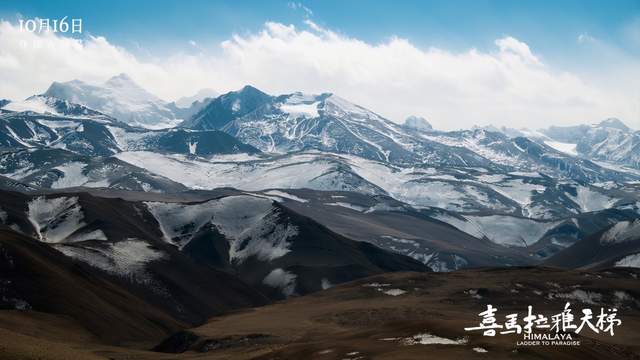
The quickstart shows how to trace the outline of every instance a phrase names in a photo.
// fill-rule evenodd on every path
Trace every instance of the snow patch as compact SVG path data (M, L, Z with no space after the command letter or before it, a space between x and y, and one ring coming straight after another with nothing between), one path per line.
M636 254L629 255L623 258L615 263L615 267L629 267L640 268L640 253L636 253Z
M40 119L35 121L40 124L51 129L72 128L76 128L80 126L81 125L79 122L66 120L50 120Z
M315 102L310 104L298 103L297 104L285 103L280 106L280 110L285 113L289 114L290 118L300 118L298 117L314 118L319 117L318 108L319 102Z
M392 296L399 296L405 294L407 291L401 289L395 288L388 288L392 285L388 283L368 283L361 286L363 287L374 288L376 291L381 292L387 295Z
M640 237L640 219L637 219L633 221L623 221L619 222L614 225L601 236L600 243L603 244L612 244L621 243L629 241L634 240Z
M290 296L294 294L296 285L295 281L297 276L280 268L276 268L269 273L263 280L263 284L276 288L279 288L286 297Z
M125 277L127 276L136 281L145 283L150 281L150 276L145 272L145 267L148 263L159 260L165 257L164 253L151 247L149 244L142 240L130 238L126 240L101 246L86 245L82 247L71 245L57 245L56 248L66 255L100 269L109 273Z
M388 283L379 283L375 282L377 283L368 283L361 286L364 287L387 287L392 285Z
M523 208L527 208L532 202L532 196L538 193L544 192L546 188L545 186L523 181L522 179L516 179L503 182L499 185L493 184L489 185L492 189L506 197L511 199L519 204Z
M229 259L241 262L251 256L256 256L259 260L270 261L285 255L290 251L288 240L297 235L298 231L297 227L288 223L284 223L279 209L274 207L271 200L252 196L240 195L194 204L188 204L153 202L146 202L147 206L158 222L166 241L182 248L190 242L194 235L204 227L209 225L213 226L230 241Z
M72 239L72 242L78 242L90 240L99 240L104 241L108 240L108 239L102 230L98 229L97 230L91 231L86 233L74 234L71 239Z
M482 299L482 297L479 293L479 290L477 289L467 289L469 290L465 290L464 293L470 295L472 298L477 299Z
M28 99L21 101L15 102L13 101L3 107L3 109L18 112L30 111L42 114L60 115L56 110L47 103L47 98L45 97L35 96Z
M540 240L549 230L558 225L562 221L539 221L531 219L500 215L482 216L474 216L468 215L464 217L478 226L479 232L485 235L488 239L497 244L505 246L510 246L523 247L530 246Z
M484 174L477 177L476 178L478 181L486 183L498 183L505 180L507 176L503 174Z
M404 339L402 341L404 345L430 345L434 344L449 345L464 345L469 341L465 338L455 339L450 339L433 335L428 333L420 333Z
M240 99L236 99L233 103L231 108L233 112L237 112L241 110L241 103Z
M189 149L189 153L193 155L195 155L197 150L198 142L193 142L195 143L189 142L188 145Z
M321 288L324 290L328 289L334 286L328 279L324 278L322 278L321 281Z
M87 225L83 221L84 215L78 201L78 197L60 197L48 199L43 196L34 199L28 203L28 217L33 226L37 236L41 241L49 243L75 242L87 240L106 240L107 238L101 230L95 230L88 233L78 232Z
M325 203L325 205L332 206L337 206L349 209L356 211L361 212L365 211L367 208L360 206L344 202L335 202L331 203Z
M382 292L387 295L394 296L399 296L405 294L407 291L401 289L393 288L395 289L390 289L383 291Z
M74 187L81 186L87 183L88 177L83 174L83 171L86 165L81 162L72 162L53 168L60 171L64 173L64 175L51 184L51 188L56 189Z
M275 190L270 190L265 192L265 194L271 195L296 201L303 203L306 203L310 200L304 199L299 197L283 191Z
M516 171L512 171L514 172L509 172L509 175L525 177L539 178L543 178L542 177L539 172L530 172Z
M554 141L544 141L544 145L545 144L550 147L563 153L565 153L573 156L577 156L578 154L576 148L577 148L577 144L571 143L566 143Z
M387 239L397 243L403 244L410 245L414 247L420 247L420 243L414 240L407 239L394 237L395 236L386 235L382 235L381 238Z
M576 186L576 197L571 194L567 193L567 196L575 203L579 206L582 212L588 212L602 210L610 208L617 200L592 189L588 187L582 186Z

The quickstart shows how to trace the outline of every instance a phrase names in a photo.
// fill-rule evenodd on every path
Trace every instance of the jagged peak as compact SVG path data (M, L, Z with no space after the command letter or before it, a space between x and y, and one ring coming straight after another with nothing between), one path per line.
M244 86L239 90L234 92L237 93L245 94L248 93L258 93L262 94L267 95L266 93L251 85L248 85L248 84Z
M604 120L597 124L598 127L602 127L615 128L620 130L627 131L631 129L623 123L620 119L616 118L608 118Z
M423 117L414 115L409 115L405 120L403 125L406 127L421 130L432 130L433 126Z
M60 92L65 92L68 87L77 88L82 87L88 85L83 81L75 79L68 81L64 82L60 81L53 81L46 91L41 95L43 96L60 98Z
M110 86L133 86L138 87L137 83L128 75L125 73L121 73L118 75L114 76L105 82L105 85Z

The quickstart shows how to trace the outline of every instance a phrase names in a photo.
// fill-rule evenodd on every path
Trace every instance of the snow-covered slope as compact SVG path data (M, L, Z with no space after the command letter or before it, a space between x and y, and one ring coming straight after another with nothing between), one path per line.
M198 155L245 153L251 154L259 152L256 148L243 144L224 132L212 130L208 131L189 131L182 129L151 130L131 127L100 114L78 112L82 115L58 115L27 112L0 114L0 147L15 148L55 148L68 150L79 154L100 156L111 155L121 151L134 150L143 150ZM74 110L78 106L58 99Z
M82 154L103 155L110 155L118 151L117 143L108 130L108 125L121 126L116 122L107 122L103 120L97 120L93 117L86 118L48 115L44 115L28 112L10 113L0 115L0 146L17 149L26 148L53 148L64 149Z
M626 175L584 159L577 158L564 149L557 151L558 142L539 134L553 146L546 145L537 136L532 140L526 137L510 137L501 130L493 131L482 129L446 132L434 131L423 121L413 118L406 124L400 126L366 109L330 93L315 95L300 92L277 96L270 96L252 87L246 87L241 90L223 95L214 100L197 115L185 122L181 126L194 129L221 129L243 141L265 152L280 153L312 149L327 152L353 155L363 158L390 163L394 165L429 165L435 167L478 167L498 171L542 172L550 176L583 181L616 181L629 179Z
M410 258L384 251L369 244L353 241L337 234L263 196L250 194L239 194L219 197L212 195L194 203L181 200L180 196L160 197L150 194L140 194L135 201L110 196L101 197L80 193L53 194L32 196L0 192L3 198L0 225L8 221L21 224L16 230L56 249L73 259L142 287L154 294L161 295L177 308L184 300L181 292L172 292L184 282L173 272L202 273L197 291L218 279L208 277L212 268L236 274L244 282L272 298L279 298L321 290L327 282L335 284L387 271L426 271L427 267ZM289 280L285 282L279 280L284 276Z
M634 240L640 239L640 220L636 220L634 221L622 221L617 223L603 234L600 240L601 244L612 244L621 243Z
M368 182L353 172L346 164L344 159L335 155L318 153L303 153L271 158L242 157L234 156L216 156L209 159L199 158L191 158L181 155L166 155L150 152L124 152L116 155L118 159L166 176L189 187L199 189L209 189L219 187L231 187L244 190L258 190L274 188L309 188L321 190L330 190L353 191L368 193L385 193L382 189Z
M272 200L247 195L243 196L232 196L197 204L182 204L151 202L146 203L149 210L157 220L166 240L180 248L184 248L200 232L207 226L214 226L229 242L228 258L231 262L240 263L253 256L262 261L270 261L283 256L290 251L289 239L298 234L296 226L281 221L281 211L273 207Z
M0 107L5 111L18 112L29 112L48 115L86 119L110 123L116 120L104 114L89 108L85 106L54 97L42 95L34 95L22 101L10 101Z
M548 128L539 130L500 128L489 126L478 128L494 132L500 132L511 138L523 137L543 145L549 146L558 152L596 162L603 167L627 171L623 167L639 168L640 158L640 133L630 128L617 118L608 118L596 124L585 124L573 126L552 126Z
M201 110L190 118L185 120L180 126L191 129L202 130L220 129L227 124L232 121L247 114L272 101L271 96L251 86L246 86L238 91L233 91L222 95L216 98L209 103Z
M278 96L270 96L252 87L246 87L241 90L223 95L214 100L198 114L181 125L186 128L199 129L221 129L235 136L242 141L267 152L283 153L307 149L350 154L370 159L400 163L412 163L427 162L434 165L467 166L498 166L465 148L453 148L439 143L416 137L404 128L366 109L330 93L315 95L300 92Z
M579 155L589 159L610 162L635 168L640 168L640 132L632 130L618 119L612 118L593 125L583 125L567 127L551 127L542 131L550 138L575 152Z
M293 199L280 189L309 189L389 196L417 209L447 211L434 217L471 235L504 246L533 248L566 221L577 216L635 203L640 200L633 190L633 182L640 178L639 174L574 156L570 141L576 140L520 130L484 128L446 132L433 130L424 119L412 118L403 125L398 125L368 110L330 93L316 95L299 92L272 97L251 86L209 100L199 112L176 129L154 130L131 127L98 112L65 100L42 96L32 97L23 104L5 104L6 111L0 117L0 146L11 149L0 157L0 174L36 187L57 189L80 186L163 192L226 187L249 191L262 191L267 199ZM130 114L150 98L125 75L109 80L109 89L138 105L124 104L122 110ZM616 121L608 121L589 129L606 129L607 139L630 130ZM328 205L364 213L370 210L337 199ZM603 131L579 128L570 134L599 134ZM106 90L90 88L89 94L104 96ZM87 89L86 84L75 83L79 89ZM503 231L491 226L501 222ZM92 160L87 155L102 156ZM245 145L230 134L249 144Z
M536 173L494 173L476 169L452 169L428 167L402 167L349 155L329 154L314 151L289 154L285 156L254 158L245 158L220 156L209 159L188 157L181 155L165 155L149 152L125 152L115 155L119 159L163 176L192 188L205 189L220 187L232 187L248 191L276 188L306 188L318 190L353 191L365 194L385 194L417 207L438 207L453 211L472 213L481 211L495 212L542 219L552 219L607 208L624 199L635 199L631 193L611 193L608 189L591 186L569 180L561 181Z
M10 152L0 153L0 174L17 181L39 188L62 188L79 186L90 187L96 187L149 192L173 192L187 190L184 186L168 179L114 158L108 158L80 155L61 149L30 149Z
M135 126L140 126L154 129L172 127L178 124L181 120L176 118L173 112L167 107L167 103L140 87L127 74L120 74L99 85L91 85L78 80L61 83L55 81L43 95L66 100L70 102L80 104L109 115L119 120Z
M42 241L50 243L66 243L83 241L88 240L107 240L106 236L100 229L92 230L86 230L86 224L84 220L84 215L76 197L58 197L52 198L38 197L28 203L28 213L29 219L33 225L38 238Z
M24 300L33 310L50 312L52 303L56 313L77 318L87 323L113 321L106 327L124 329L116 323L136 323L130 329L132 334L150 330L143 323L148 320L152 327L159 326L158 338L167 335L166 331L179 323L199 323L219 312L243 306L257 306L266 303L266 297L235 276L193 259L162 240L158 225L144 204L111 197L99 198L82 192L31 196L17 193L0 191L0 206L5 216L0 216L0 238L3 258L2 275L4 280L0 302L6 308L7 296ZM141 323L138 316L149 317ZM8 227L4 225L5 220L12 224ZM158 316L158 308L165 314Z
M143 130L124 127L112 126L107 127L109 133L117 145L117 152L124 151L134 151L145 150L163 153L182 154L205 156L228 154L258 154L259 150L249 145L244 144L233 137L223 132L214 130L196 131L192 131L181 129L153 130Z
M214 266L231 269L247 282L276 296L281 297L321 290L327 282L335 284L352 279L355 273L375 273L386 267L407 269L426 270L425 266L414 260L385 252L369 244L357 242L344 238L280 205L268 198L252 194L239 194L202 202L192 203L146 202L147 210L153 215L162 231L165 240L187 254ZM343 272L342 267L356 270ZM378 255L385 261L377 261Z
M634 177L626 173L613 170L586 159L576 157L561 151L540 141L536 141L520 136L512 138L500 132L495 132L482 129L460 131L423 133L419 135L428 140L454 147L460 147L468 149L495 163L506 165L520 172L538 172L555 177L589 182L608 181L620 181L629 180Z

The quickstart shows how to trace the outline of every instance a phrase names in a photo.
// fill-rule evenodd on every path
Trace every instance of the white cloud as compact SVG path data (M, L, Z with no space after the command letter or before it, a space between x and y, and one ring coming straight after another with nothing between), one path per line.
M102 81L115 74L125 72L142 85L167 100L190 95L202 88L213 88L223 93L249 83L275 95L299 90L310 92L333 92L399 122L411 114L424 116L435 126L441 128L459 128L479 124L538 127L553 123L562 124L596 121L604 117L618 116L634 127L640 127L637 86L617 76L602 84L596 80L603 78L602 74L593 78L554 68L524 42L509 36L495 40L496 50L486 52L473 49L459 53L437 48L420 49L407 40L396 37L374 44L331 31L307 19L305 29L268 21L260 32L244 35L235 35L223 42L215 52L177 53L169 57L142 61L124 49L110 44L103 36L79 40L47 34L22 33L7 22L0 23L0 97L18 98L44 91L52 81L64 81L78 78L87 81ZM637 61L626 66L637 73L640 68Z
M541 65L541 64L537 57L533 55L529 47L526 43L520 41L512 37L508 36L503 38L502 38L495 41L495 44L499 47L500 51L503 55L511 54L519 60L523 61L530 64Z
M165 76L165 70L159 65L141 62L125 50L112 45L103 37L90 37L84 41L58 36L53 33L46 32L39 34L20 31L18 27L3 21L0 25L0 97L21 98L44 91L53 80L64 81L78 78L88 81L101 81L111 76L116 72L130 72L137 77Z
M591 36L587 33L583 33L578 36L577 40L579 44L583 44L591 42L595 42L596 40L595 38Z

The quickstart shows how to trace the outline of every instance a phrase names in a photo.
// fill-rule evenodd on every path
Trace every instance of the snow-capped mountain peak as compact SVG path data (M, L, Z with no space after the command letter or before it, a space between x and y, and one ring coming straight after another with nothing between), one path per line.
M201 130L205 130L220 129L236 119L253 111L268 103L273 102L273 97L250 85L246 85L242 89L226 93L215 98L189 119L187 119L179 125L185 128Z
M107 85L113 87L139 87L130 76L125 73L121 73L121 74L114 76L108 80L106 81L105 85Z
M334 116L339 118L359 121L368 120L368 121L381 122L396 125L392 122L384 118L372 111L349 101L335 94L331 94L325 101L325 111L326 115Z
M428 160L433 162L453 165L474 164L479 165L487 161L464 149L448 150L446 145L433 143L409 130L365 108L332 93L310 94L299 92L276 96L271 96L251 86L247 86L242 89L219 96L193 117L180 125L193 130L220 129L263 151L279 153L309 149L356 155L374 160L408 162L414 163Z
M627 132L632 130L619 119L617 118L607 118L596 125L596 127L607 128L612 128L620 130Z
M543 131L545 135L557 142L564 143L564 146L573 146L576 154L593 160L600 161L611 162L620 165L636 168L640 167L640 132L634 131L628 127L620 120L616 118L608 118L596 124L590 125L583 125L560 127L553 126Z
M128 124L150 128L163 128L175 126L180 120L176 119L175 115L167 106L165 102L138 85L127 74L120 74L99 85L91 85L79 80L74 80L67 82L54 82L43 95L62 99L83 105L109 115Z
M425 131L433 129L432 125L423 117L413 115L406 118L404 123L403 126L408 128Z

